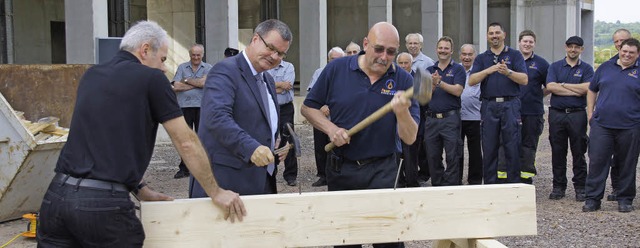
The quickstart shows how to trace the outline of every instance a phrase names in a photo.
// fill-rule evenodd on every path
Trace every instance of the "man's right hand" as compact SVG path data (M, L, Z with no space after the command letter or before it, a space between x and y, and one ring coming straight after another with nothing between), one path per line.
M215 194L211 196L213 203L224 211L225 211L224 218L226 220L230 219L232 223L237 219L242 222L244 216L246 216L246 210L243 203L238 194L232 191L227 190L219 188Z
M338 128L333 131L331 135L329 135L331 142L337 147L339 147L349 143L350 142L350 138L348 134L346 129L342 128Z
M265 166L271 163L274 163L275 160L272 152L271 149L266 146L262 145L258 147L257 147L255 151L253 153L251 157L251 162L260 167Z

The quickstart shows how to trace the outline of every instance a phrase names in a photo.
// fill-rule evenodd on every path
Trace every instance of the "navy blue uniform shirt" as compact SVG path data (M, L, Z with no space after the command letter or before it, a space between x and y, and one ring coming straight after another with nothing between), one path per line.
M162 71L145 66L131 53L121 50L112 60L89 68L82 77L78 86L76 101L67 142L61 151L55 170L56 172L68 174L75 177L95 179L124 184L132 189L140 182L149 164L154 147L158 124L183 115L175 96L169 81Z
M432 99L429 103L428 110L434 113L442 113L453 110L459 110L461 107L461 98L453 95L440 88L435 88L435 91L433 92ZM447 67L442 71L438 66L440 61L436 61L435 65L426 68L432 75L437 71L441 77L441 83L445 83L453 85L461 85L464 89L466 78L466 73L463 66L451 60Z
M630 129L640 125L640 69L638 61L633 65L623 70L622 67L615 62L610 60L602 64L595 73L593 80L588 88L598 94L592 119L603 127L615 129Z
M525 60L528 78L528 84L520 86L521 113L521 115L540 115L544 114L544 109L543 100L544 94L541 86L546 86L547 71L550 64L543 58L534 54L532 54L529 58Z
M319 109L324 105L329 105L331 121L339 127L349 129L392 100L395 93L400 90L406 90L412 86L413 80L410 74L402 69L394 63L380 79L373 84L370 83L370 79L358 66L358 56L348 56L334 60L325 67L314 86L305 99L304 105L312 108ZM401 144L399 139L395 114L391 112L358 133L351 137L350 143L334 149L335 153L350 160L357 160L387 156L400 151ZM409 110L414 120L419 124L419 108L416 100L412 100L412 104ZM363 51L358 55L364 55Z
M526 66L522 54L518 51L507 46L505 46L502 52L498 55L496 55L489 49L483 53L478 55L474 61L472 69L470 73L473 74L484 70L504 60L508 68L514 72L527 73ZM481 81L481 98L489 98L511 96L519 96L520 92L520 86L506 76L497 72L494 72Z
M594 72L592 66L585 62L579 60L576 66L572 67L567 63L565 58L564 58L553 63L549 68L546 83L553 82L571 84L578 84L587 82L591 82ZM564 109L569 108L584 108L586 105L586 94L578 97L574 96L561 96L553 94L550 100L550 106L554 108Z

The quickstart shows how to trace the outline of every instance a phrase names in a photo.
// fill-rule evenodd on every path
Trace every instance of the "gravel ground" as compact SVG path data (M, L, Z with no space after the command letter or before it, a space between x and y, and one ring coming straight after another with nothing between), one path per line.
M584 213L580 211L583 203L575 201L573 188L570 184L567 189L567 197L554 201L547 199L551 189L552 174L551 169L551 154L548 139L548 129L545 122L545 130L540 139L536 162L538 167L538 174L533 181L536 188L538 228L538 236L510 237L496 238L508 247L640 247L640 205L637 200L633 205L637 210L630 213L617 213L617 203L603 201L602 210L592 213ZM171 195L177 198L183 198L187 197L188 179L173 179L180 159L171 144L158 144L145 178L153 188ZM302 192L319 191L324 191L327 187L310 187L316 179L312 143L312 133L310 125L296 125L296 130L302 140L303 147L298 178ZM27 223L24 219L0 224L0 244L4 244L17 234L25 230ZM20 237L7 247L37 247L34 240ZM286 185L280 174L278 180L278 188L280 192L286 193L297 192L299 187L291 187ZM426 241L406 242L406 247L430 247L432 242ZM572 175L570 168L568 174L569 180ZM569 165L572 157L568 156ZM608 186L606 193L611 192Z

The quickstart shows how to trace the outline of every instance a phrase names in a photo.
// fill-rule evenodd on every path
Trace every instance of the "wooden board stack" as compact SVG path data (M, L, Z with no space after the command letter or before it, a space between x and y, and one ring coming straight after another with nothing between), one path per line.
M58 124L59 118L55 117L46 117L41 119L36 122L32 122L24 119L24 113L20 111L15 111L16 115L20 118L21 122L34 137L37 142L51 142L66 141L70 129L59 127Z

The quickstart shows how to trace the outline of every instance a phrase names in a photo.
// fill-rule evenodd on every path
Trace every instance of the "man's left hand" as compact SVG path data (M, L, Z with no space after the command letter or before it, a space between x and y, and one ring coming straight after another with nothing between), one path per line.
M232 191L219 188L215 194L211 196L213 203L224 211L224 219L229 220L233 223L237 219L242 222L244 216L246 216L246 210L242 201L238 193Z
M152 190L149 186L145 186L140 189L136 195L139 200L142 201L170 201L174 200L174 198L168 195Z

